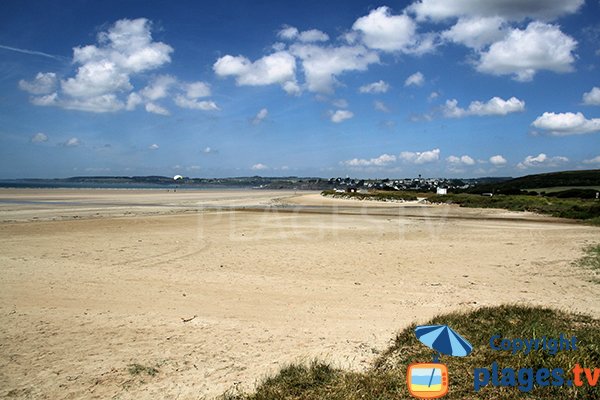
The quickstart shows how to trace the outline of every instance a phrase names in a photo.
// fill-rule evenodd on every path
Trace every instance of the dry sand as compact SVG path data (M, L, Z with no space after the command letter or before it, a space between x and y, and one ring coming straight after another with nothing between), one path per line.
M381 203L323 198L314 193L234 191L52 190L0 190L0 397L47 399L195 399L215 396L234 385L250 391L259 380L290 362L318 357L352 369L364 369L400 329L414 321L422 322L439 313L510 302L550 306L600 316L600 286L586 282L586 273L571 265L587 244L600 242L600 229L532 214L403 203ZM127 366L134 363L158 369L157 375L131 375Z

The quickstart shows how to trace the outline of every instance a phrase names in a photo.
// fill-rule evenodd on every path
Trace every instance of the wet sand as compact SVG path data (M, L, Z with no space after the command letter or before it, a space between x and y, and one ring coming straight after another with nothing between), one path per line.
M0 397L47 399L104 399L209 398L235 386L251 391L257 381L289 362L320 357L337 365L360 370L366 367L400 329L415 321L422 322L439 313L505 303L538 304L600 316L600 286L587 282L585 272L571 265L587 244L600 242L600 229L534 214L405 203L382 203L324 198L315 193L251 191L61 190L2 190L0 197ZM131 363L157 369L155 376L129 373Z

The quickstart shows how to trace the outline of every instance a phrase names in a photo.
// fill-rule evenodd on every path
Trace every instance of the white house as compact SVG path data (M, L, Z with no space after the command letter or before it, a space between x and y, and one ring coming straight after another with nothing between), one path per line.
M445 188L437 187L436 194L439 195L447 195L447 188Z

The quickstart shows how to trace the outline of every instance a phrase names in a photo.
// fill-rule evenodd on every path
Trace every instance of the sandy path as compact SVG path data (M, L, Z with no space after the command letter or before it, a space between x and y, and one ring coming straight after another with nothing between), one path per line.
M539 304L600 315L600 286L586 282L584 272L570 266L585 244L600 241L600 229L536 216L493 210L471 210L442 206L420 207L326 199L319 196L277 192L182 193L180 198L150 191L135 194L118 191L1 193L0 202L0 220L26 220L35 217L37 206L44 210L44 221L0 223L0 397L55 399L95 398L144 399L168 398L193 399L216 395L237 384L251 390L256 380L299 358L321 357L354 369L363 369L400 329L413 321L423 321L440 312L508 302ZM156 376L130 375L126 366L133 363L158 367ZM293 205L330 208L338 213L294 212ZM17 204L13 200L39 201L44 204ZM114 218L125 210L132 210L133 216ZM46 204L62 195L62 204ZM236 207L219 209L218 204Z

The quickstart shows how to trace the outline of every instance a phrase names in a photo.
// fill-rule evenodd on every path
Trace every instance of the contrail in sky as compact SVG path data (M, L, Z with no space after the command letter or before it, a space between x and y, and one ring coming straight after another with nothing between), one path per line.
M54 55L42 52L24 49L16 48L8 46L0 45L0 49L3 49L17 52L25 54L41 56L51 58L53 59L62 61L66 59L66 57Z

